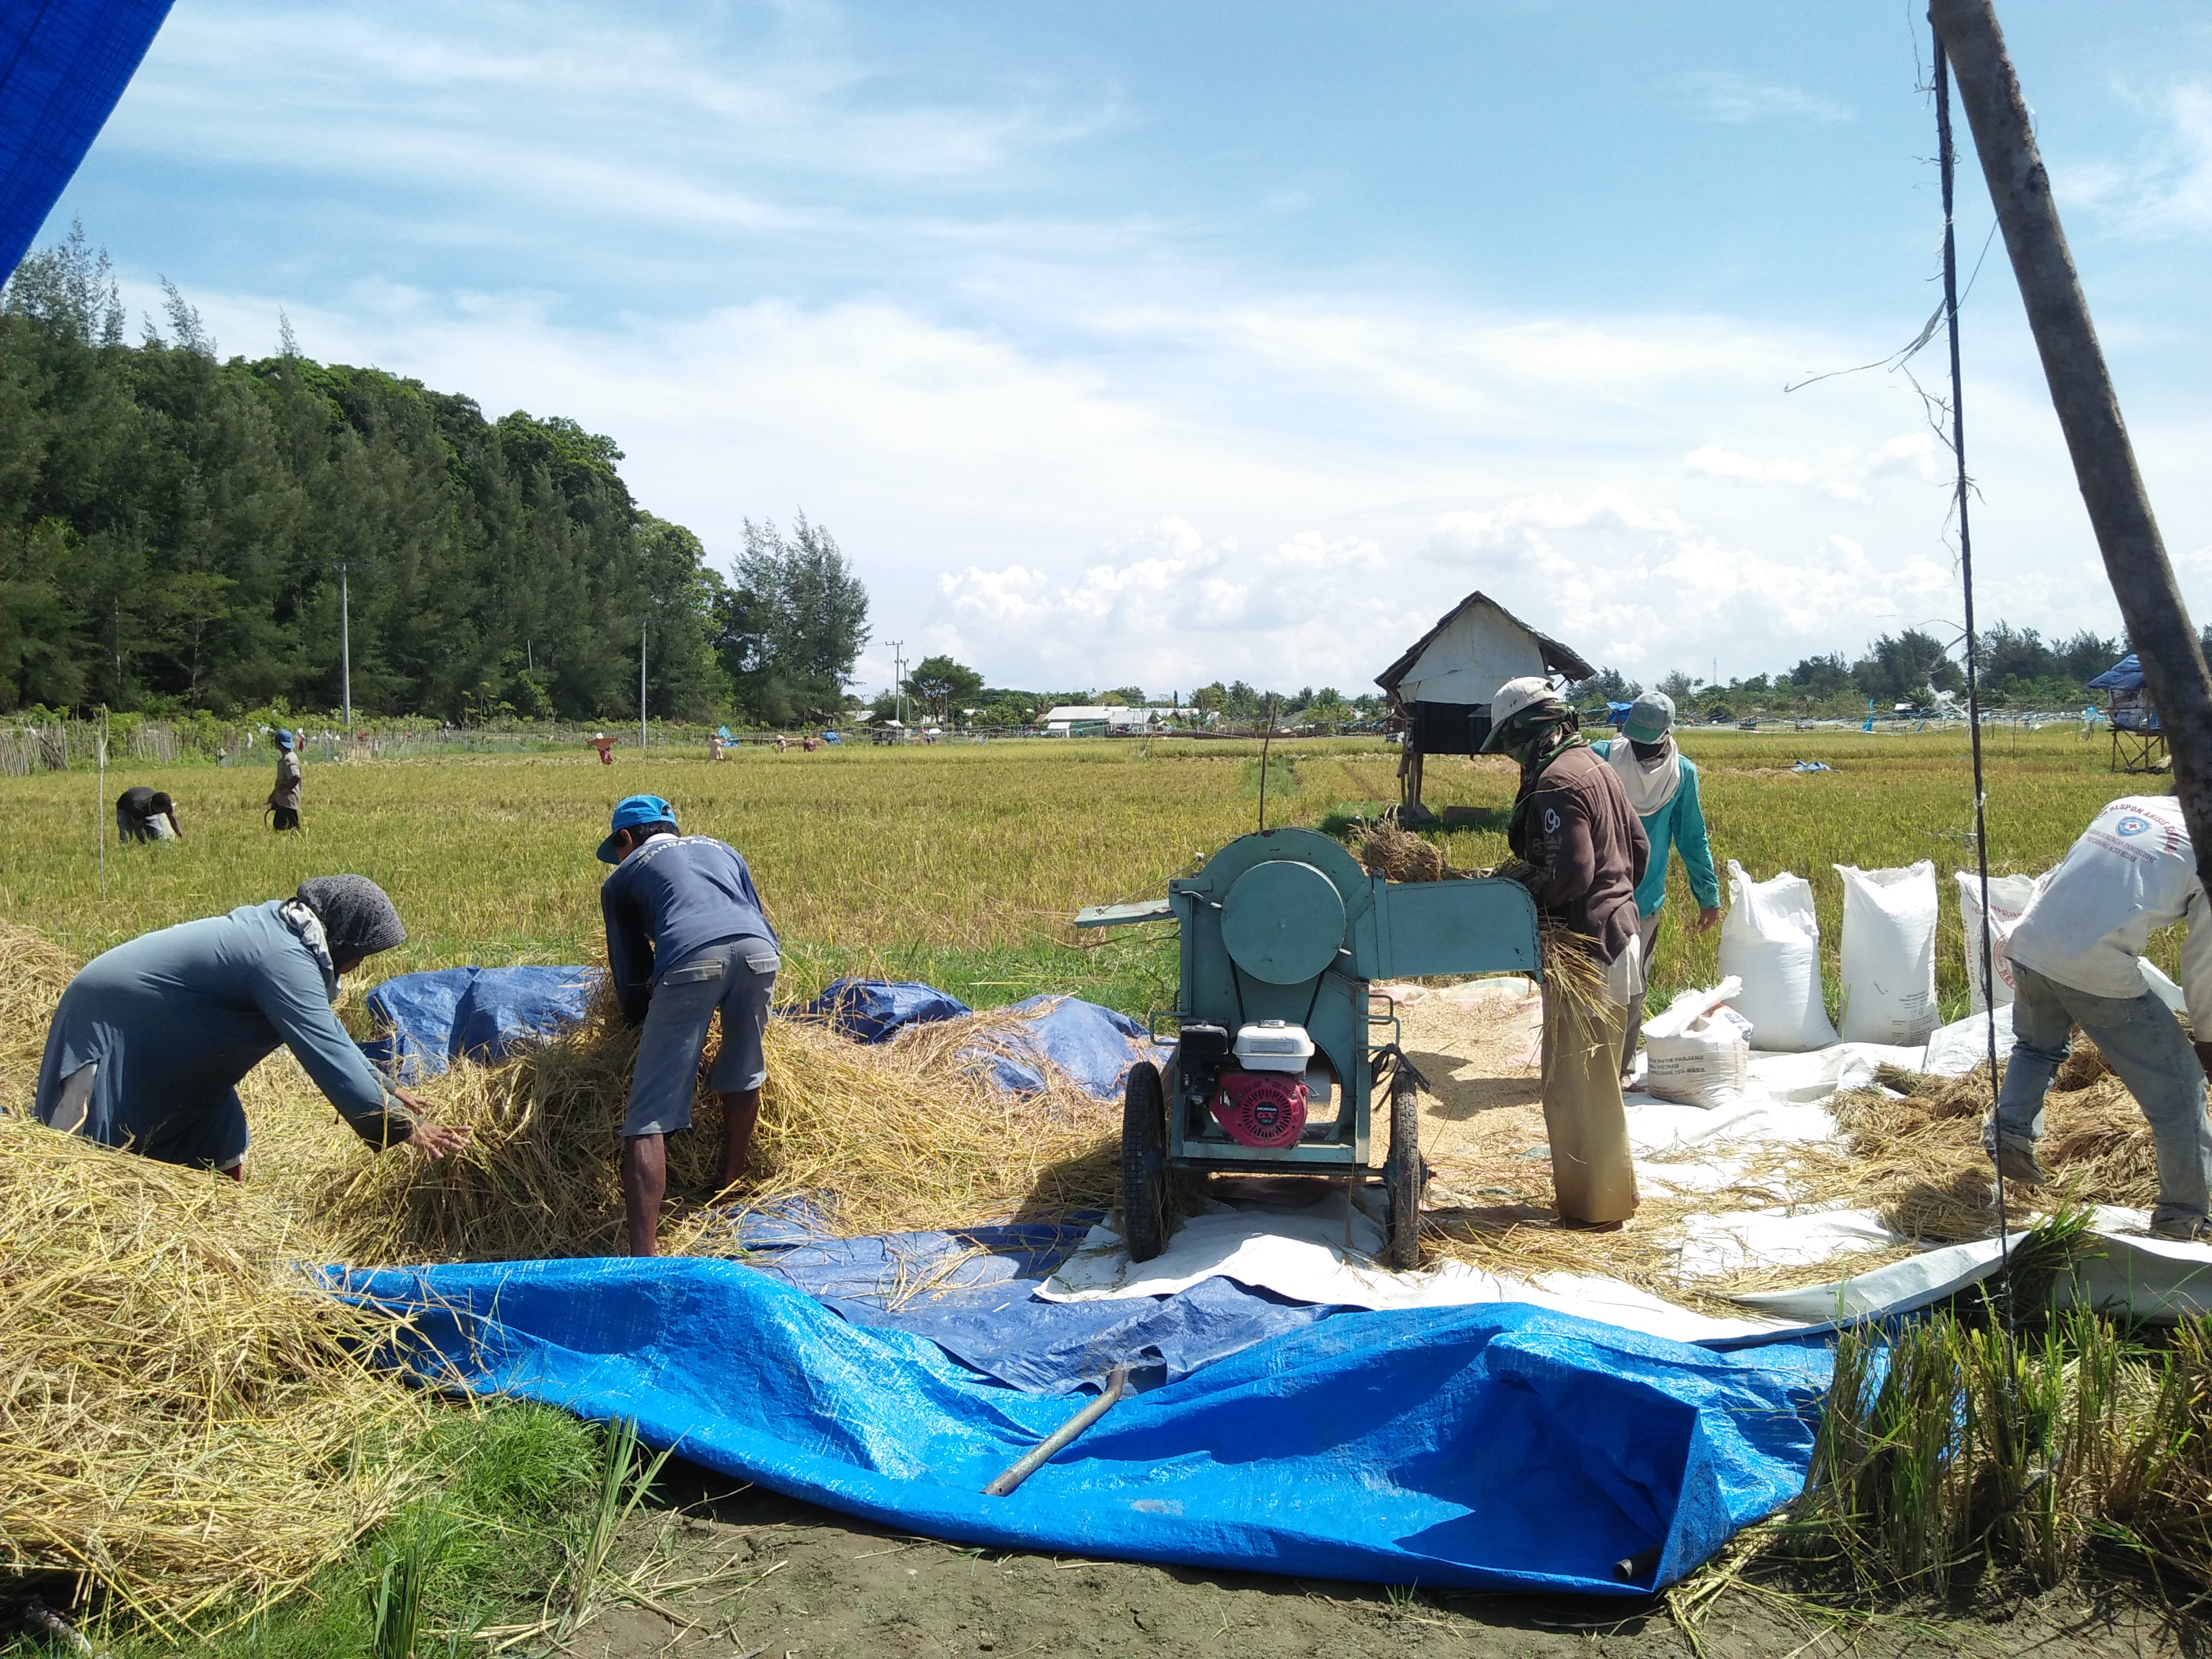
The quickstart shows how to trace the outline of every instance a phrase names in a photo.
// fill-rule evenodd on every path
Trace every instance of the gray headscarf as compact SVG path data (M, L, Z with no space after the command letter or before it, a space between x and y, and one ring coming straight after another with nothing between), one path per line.
M356 874L340 874L311 878L299 885L297 898L312 910L322 927L329 954L336 961L377 953L403 943L408 935L390 897L374 882Z

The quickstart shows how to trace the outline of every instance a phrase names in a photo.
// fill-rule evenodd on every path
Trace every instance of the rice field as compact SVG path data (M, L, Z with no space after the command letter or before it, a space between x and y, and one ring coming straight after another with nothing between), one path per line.
M601 954L594 848L614 799L642 790L672 799L685 828L727 839L748 857L787 951L784 994L810 993L841 972L877 970L933 980L981 1007L1048 990L1078 992L1139 1013L1171 994L1174 946L1162 927L1084 938L1067 925L1078 906L1158 894L1168 878L1259 821L1258 744L1164 739L1002 742L799 753L744 748L720 763L680 752L599 766L590 752L392 760L309 766L303 833L279 838L263 825L264 770L187 765L85 772L0 779L10 846L0 866L0 913L85 957L139 932L288 892L305 876L345 869L372 876L392 891L411 932L409 944L374 963L374 976L458 963L576 963ZM1761 879L1787 867L1814 881L1833 991L1842 903L1835 863L1880 867L1934 860L1946 918L1940 987L1946 1013L1964 1010L1966 990L1952 871L1972 865L1972 794L1963 732L1888 736L1829 730L1802 733L1687 732L1723 876L1731 856ZM1993 872L2049 868L2106 800L2156 783L2106 771L2104 750L2066 728L1989 737L1989 811ZM1277 743L1267 769L1267 821L1334 828L1395 800L1396 750L1370 739ZM1503 759L1431 759L1425 799L1462 824L1437 837L1455 868L1498 863L1516 774ZM1653 1001L1716 974L1717 935L1691 933L1692 896L1677 861L1653 976ZM112 799L136 782L167 790L179 800L185 841L121 849L112 842ZM1796 759L1825 761L1832 772L1795 774Z

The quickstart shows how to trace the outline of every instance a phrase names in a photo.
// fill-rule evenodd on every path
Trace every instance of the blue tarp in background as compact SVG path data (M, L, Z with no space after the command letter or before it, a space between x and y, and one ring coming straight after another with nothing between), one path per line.
M361 1045L373 1064L404 1083L441 1073L459 1057L489 1063L505 1058L520 1046L547 1040L584 1018L602 972L587 967L523 967L490 969L464 967L396 975L378 986L365 1000L377 1035Z
M1681 1577L1738 1528L1788 1501L1801 1487L1830 1359L1824 1349L1778 1345L1726 1355L1514 1304L1337 1314L1289 1329L1148 1392L1128 1396L1008 1498L983 1498L980 1488L1066 1419L1071 1401L1006 1387L910 1331L857 1326L773 1276L728 1261L662 1258L390 1269L349 1275L349 1288L416 1316L411 1362L422 1374L543 1401L597 1419L635 1419L641 1438L723 1473L890 1525L963 1541L1249 1571L1456 1588L1640 1594ZM1615 1578L1615 1563L1644 1558L1632 1583Z
M362 1046L374 1063L404 1080L438 1073L455 1057L496 1061L521 1044L547 1039L583 1018L601 971L586 967L465 967L398 975L381 983L366 1000L378 1034ZM1134 1060L1159 1056L1141 1021L1080 999L1050 995L1030 998L1002 1012L1023 1022L1005 1045L1036 1059L1048 1058L1092 1095L1116 1097ZM880 1043L912 1025L967 1015L969 1006L939 989L921 983L840 979L800 1011L860 1042ZM993 1080L1012 1094L1036 1093L1044 1087L1041 1071L1016 1054L993 1051L987 1055Z
M0 7L0 278L13 271L29 247L135 72L171 8L169 0L15 0Z

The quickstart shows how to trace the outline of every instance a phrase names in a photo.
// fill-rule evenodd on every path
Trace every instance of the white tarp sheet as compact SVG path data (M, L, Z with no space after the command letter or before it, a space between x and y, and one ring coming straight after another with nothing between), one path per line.
M1308 1207L1208 1206L1182 1225L1158 1258L1133 1264L1113 1228L1099 1224L1039 1294L1066 1301L1166 1296L1215 1276L1307 1304L1378 1309L1510 1302L1530 1304L1677 1340L1727 1344L1821 1328L1839 1321L1906 1313L1956 1293L1993 1272L2001 1252L1996 1238L1934 1249L1851 1277L1795 1289L1736 1295L1745 1316L1721 1319L1671 1303L1614 1279L1559 1273L1510 1278L1455 1262L1414 1273L1391 1273L1376 1263L1383 1242L1373 1193L1336 1187ZM1960 1076L1987 1056L1987 1017L1978 1015L1937 1030L1925 1048L1840 1043L1819 1051L1756 1055L1748 1092L1711 1110L1630 1094L1628 1117L1639 1183L1684 1194L1741 1187L1749 1146L1826 1142L1838 1133L1825 1103L1838 1091L1868 1086L1881 1063ZM1718 1276L1756 1265L1810 1266L1904 1243L1868 1210L1793 1207L1779 1201L1773 1209L1741 1209L1692 1218L1678 1245L1678 1269L1684 1279ZM2144 1236L2144 1212L2105 1206L2094 1218L2102 1252L2078 1265L2072 1295L2094 1305L2157 1319L2212 1313L2212 1244L2170 1243ZM2000 1055L2010 1048L2010 1006L1996 1009Z

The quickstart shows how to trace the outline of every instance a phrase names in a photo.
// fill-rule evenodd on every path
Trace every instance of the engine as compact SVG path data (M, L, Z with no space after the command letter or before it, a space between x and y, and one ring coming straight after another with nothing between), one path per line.
M1218 1025L1186 1025L1181 1034L1185 1091L1191 1097L1206 1100L1214 1119L1237 1144L1254 1148L1277 1149L1296 1145L1306 1127L1310 1094L1305 1075L1316 1050L1304 1028L1276 1019L1241 1026L1232 1046L1225 1029Z

